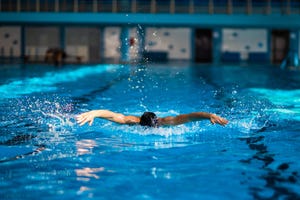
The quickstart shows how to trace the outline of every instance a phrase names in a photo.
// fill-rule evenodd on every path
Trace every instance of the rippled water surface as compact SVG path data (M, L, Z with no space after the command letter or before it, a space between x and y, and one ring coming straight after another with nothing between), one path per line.
M1 114L0 129L0 199L300 199L300 163L299 159L300 143L300 71L283 71L273 66L196 66L183 64L147 65L115 65L65 66L61 68L39 65L8 65L0 67L0 110ZM93 109L106 109L130 115L140 115L145 111L153 111L160 117L198 111L214 112L226 118L231 122L225 127L211 124L207 121L194 122L172 127L148 128L115 124L101 119L96 119L93 126L78 126L73 118L78 114Z

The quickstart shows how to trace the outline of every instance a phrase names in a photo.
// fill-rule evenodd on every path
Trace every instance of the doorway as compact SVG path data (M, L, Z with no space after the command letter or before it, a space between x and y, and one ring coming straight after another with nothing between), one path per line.
M288 30L272 30L272 47L271 51L272 55L272 62L273 64L277 64L281 63L288 54L289 52L289 45L290 41L289 32Z
M196 29L195 34L195 62L202 63L208 63L212 62L213 56L212 49L213 51L212 44L212 30L210 29Z

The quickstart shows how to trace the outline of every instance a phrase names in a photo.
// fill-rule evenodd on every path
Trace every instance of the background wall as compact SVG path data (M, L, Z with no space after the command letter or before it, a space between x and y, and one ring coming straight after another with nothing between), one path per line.
M168 53L168 58L171 59L191 59L191 29L189 28L146 28L145 49L147 51L164 51Z
M68 27L65 31L66 42L65 47L67 55L69 55L72 57L76 56L80 56L82 62L95 62L100 61L100 52L99 50L101 49L100 42L100 30L97 28L90 28L88 27L84 28L72 27Z
M121 55L120 51L121 47L121 28L119 27L106 27L104 30L104 38L103 36L104 42L104 57L110 59L116 59L116 60L120 59ZM137 28L133 27L129 29L128 38L126 38L126 41L129 45L129 56L130 60L138 59L140 55L141 55L139 50L140 40L138 32L139 31Z
M21 44L21 31L20 27L16 26L9 26L5 27L0 27L0 57L19 57L21 53L20 54Z
M121 28L119 27L106 27L104 30L104 38L103 36L104 42L104 49L103 47L104 52L104 56L105 58L114 59L119 59L120 57L120 47L121 43L120 42L120 38Z
M26 27L25 30L25 39L26 37L25 44L25 53L26 55L38 57L38 58L43 59L44 56L48 48L55 48L60 47L60 41L59 28L57 27Z
M130 60L134 60L140 58L141 54L140 46L141 44L141 40L140 36L138 32L140 31L142 31L137 28L131 28L129 31L129 54Z
M164 28L150 27L143 29L133 27L129 29L129 35L126 41L130 43L129 55L131 60L138 58L141 54L141 40L140 35L145 36L143 43L147 51L164 51L168 53L168 59L192 59L192 51L194 51L191 44L193 41L191 28ZM83 56L84 61L99 61L101 56L118 60L120 59L120 41L121 27L106 27L102 29L98 27L65 27L65 48L70 55L76 55ZM222 53L237 53L241 60L248 60L250 53L268 54L268 41L271 30L267 29L249 28L245 29L237 28L223 28L221 31L221 49L216 49ZM57 26L50 27L28 26L24 28L25 32L25 54L36 57L43 56L49 47L60 47L60 28ZM17 57L21 56L21 26L0 26L0 57ZM290 41L297 47L300 55L300 41L299 43L300 34L299 30L295 29L290 39L297 38ZM142 35L139 31L143 31Z
M229 52L240 53L241 59L242 60L247 60L248 58L249 53L267 53L268 49L268 31L265 29L232 29L226 28L222 30L222 52Z

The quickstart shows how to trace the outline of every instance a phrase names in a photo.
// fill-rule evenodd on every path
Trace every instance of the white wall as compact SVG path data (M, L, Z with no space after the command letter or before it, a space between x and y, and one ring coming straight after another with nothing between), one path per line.
M88 27L81 28L81 27L69 27L65 29L66 39L66 53L72 57L76 56L80 56L82 62L96 62L100 60L100 31L98 28Z
M121 28L119 27L106 27L104 30L104 56L105 58L116 59L120 59L121 55L120 51L121 45L120 36L121 32ZM134 41L133 45L129 47L129 56L131 60L133 60L139 58L140 54L139 49L139 44L140 42L138 36L138 32L137 28L134 27L129 29L129 37L126 42L130 43L130 39L133 39Z
M150 27L145 29L145 49L149 51L167 51L170 59L191 59L191 29L187 28L162 28ZM267 45L268 38L267 29L248 29L226 28L222 30L222 43L221 52L239 52L245 61L248 57L248 53L255 52L267 53ZM59 29L56 27L25 27L26 47L26 55L44 55L45 51L50 47L56 47L60 45L59 34ZM86 54L89 49L86 50L81 47L87 44L96 46L93 51L100 50L100 31L96 28L91 28L98 30L90 34L90 30L83 28L66 28L67 33L69 29L71 34L66 34L66 46L70 46L71 50L83 52ZM21 28L18 26L0 26L0 56L20 56L21 52ZM121 27L108 27L104 29L103 36L104 40L103 43L104 57L119 59L120 57L120 39ZM135 38L135 45L130 47L130 58L135 59L140 55L139 48L138 28L130 28L130 38ZM299 56L300 54L300 39L299 40ZM81 33L73 34L79 30ZM299 37L300 38L300 31L298 31ZM75 46L78 50L74 50Z
M7 57L13 56L14 57L19 57L21 53L21 31L20 27L15 26L3 26L5 27L0 27L0 56Z
M131 28L129 32L129 38L133 40L134 40L134 42L132 46L130 46L129 52L130 60L138 59L141 56L139 48L140 43L138 33L139 30L136 28Z
M146 28L145 49L145 50L150 51L164 51L168 52L169 57L167 58L172 59L191 59L191 29L187 28Z
M245 61L248 57L248 53L253 52L263 53L267 53L267 42L268 38L267 31L266 29L229 29L227 28L222 30L222 52L237 52L241 53L241 59Z
M108 27L104 29L104 49L104 57L107 58L119 59L120 57L120 38L121 28L119 27Z
M25 50L25 54L31 56L44 56L48 48L59 47L60 45L59 33L59 29L56 27L28 27L26 28L25 29L26 44Z

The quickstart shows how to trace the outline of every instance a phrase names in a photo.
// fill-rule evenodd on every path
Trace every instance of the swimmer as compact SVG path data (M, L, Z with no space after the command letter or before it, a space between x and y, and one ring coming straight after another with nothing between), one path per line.
M93 124L94 118L100 118L115 122L120 124L137 125L152 127L156 127L168 125L178 125L193 121L208 120L213 124L226 125L229 121L217 115L211 113L203 112L195 112L187 114L182 114L175 116L169 116L161 118L157 117L153 112L144 112L141 117L128 115L126 116L122 114L113 112L108 110L93 110L88 112L83 113L77 116L77 121L81 126L88 122L90 126Z

